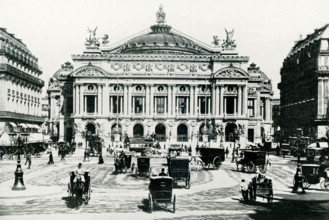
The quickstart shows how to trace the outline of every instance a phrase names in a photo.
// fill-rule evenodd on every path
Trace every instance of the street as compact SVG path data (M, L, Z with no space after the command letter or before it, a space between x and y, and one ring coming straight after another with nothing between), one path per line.
M25 159L22 160L22 168L24 172L24 182L27 189L23 191L12 191L11 188L14 182L14 173L16 166L16 160L0 160L0 219L20 219L23 215L25 219L44 219L47 214L47 219L74 218L110 217L116 219L136 218L141 219L274 219L282 218L287 219L309 219L329 219L329 199L328 192L321 190L319 184L311 186L304 195L291 194L293 177L296 171L296 159L278 157L273 155L269 156L271 164L266 173L267 178L272 179L273 183L274 199L273 203L268 203L260 197L255 204L247 204L242 201L239 187L241 179L246 179L247 183L257 174L245 173L236 170L236 164L231 162L231 158L226 159L219 170L206 170L191 164L191 189L181 187L173 189L177 198L176 213L171 213L172 207L168 205L168 210L156 208L153 213L149 213L148 206L148 188L149 180L145 177L136 178L131 172L114 174L113 156L105 154L104 159L104 164L97 164L99 158L91 157L89 162L83 162L83 169L90 172L92 193L89 204L82 204L79 208L69 198L66 190L69 179L69 172L75 170L78 163L83 160L83 149L78 149L75 156L68 157L63 161L54 153L55 164L48 166L48 155L44 154L40 158L32 157L32 166L30 170L24 165ZM167 169L166 158L162 157L151 158L151 169L157 174L163 166ZM136 163L136 158L131 162Z

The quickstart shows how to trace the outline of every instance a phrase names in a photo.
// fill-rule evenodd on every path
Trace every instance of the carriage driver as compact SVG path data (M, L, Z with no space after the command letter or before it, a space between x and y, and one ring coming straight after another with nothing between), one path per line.
M74 182L80 181L83 182L85 181L84 176L84 172L81 167L82 167L82 163L79 163L78 166L77 170L75 170L75 177Z

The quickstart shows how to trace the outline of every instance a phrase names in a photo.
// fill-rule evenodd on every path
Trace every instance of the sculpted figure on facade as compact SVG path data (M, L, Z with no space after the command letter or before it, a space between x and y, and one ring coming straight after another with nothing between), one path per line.
M165 19L166 14L165 13L163 10L163 6L161 5L160 4L159 10L156 14L157 18L157 22L158 24L162 24L166 22Z
M231 31L227 31L225 27L226 35L226 39L222 45L222 48L227 49L234 49L236 47L235 40L233 40L234 29Z
M194 73L197 72L197 65L193 64L190 66L190 72Z
M213 36L213 40L215 40L211 43L216 47L220 47L220 45L219 41L220 41L218 37L219 36Z
M109 38L108 34L105 34L102 38L102 43L103 45L107 45L109 42L108 38Z
M153 70L152 65L151 64L147 64L145 68L146 71L148 72L152 72Z
M86 40L85 45L88 46L97 46L101 45L99 44L99 40L100 39L96 38L96 31L98 27L97 26L94 30L90 30L88 27L89 37L90 38L86 38Z
M131 71L131 64L127 64L129 63L123 65L123 70L124 72L128 72Z

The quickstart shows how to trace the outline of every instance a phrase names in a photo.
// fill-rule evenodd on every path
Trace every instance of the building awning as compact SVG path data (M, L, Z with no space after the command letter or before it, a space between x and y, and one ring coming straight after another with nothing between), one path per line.
M22 123L19 125L24 128L28 128L28 126L26 124Z
M17 124L13 122L9 122L10 125L14 128L18 127L17 126Z
M33 127L37 129L41 129L42 128L38 125L34 124Z

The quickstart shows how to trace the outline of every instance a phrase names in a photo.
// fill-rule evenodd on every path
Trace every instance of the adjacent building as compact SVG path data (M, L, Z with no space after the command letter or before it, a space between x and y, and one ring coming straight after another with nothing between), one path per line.
M288 55L284 60L281 70L281 81L278 86L281 92L281 131L283 136L287 138L295 133L297 128L301 128L304 135L316 138L321 138L326 136L329 123L328 119L329 81L329 23L319 29L315 29L313 33L308 35L303 40L302 38L295 43Z
M249 141L259 143L271 136L272 116L271 100L273 94L271 80L254 64L249 64L249 57L239 55L236 49L236 44L233 38L233 31L226 31L227 35L225 39L221 41L215 36L211 46L196 40L176 30L165 23L165 14L161 6L157 14L157 23L151 26L149 30L116 44L109 45L108 34L100 40L96 37L96 30L91 30L86 42L86 50L81 54L72 55L73 64L68 62L62 65L49 81L48 93L50 110L49 115L50 129L53 135L57 135L58 140L79 142L84 144L85 134L90 133L99 135L106 143L111 144L115 141L120 141L126 135L132 139L136 139L152 134L156 134L156 138L162 145L179 144L196 146L199 142L205 142L209 140L211 145L219 146L221 140L226 144L232 142L234 135L239 138L241 144L245 144ZM120 134L118 138L113 134Z
M38 64L38 58L34 56L24 43L4 28L0 28L0 108L0 131L4 131L9 132L14 130L18 125L29 131L37 131L44 120L41 116L41 91L45 83L40 78L42 71Z

